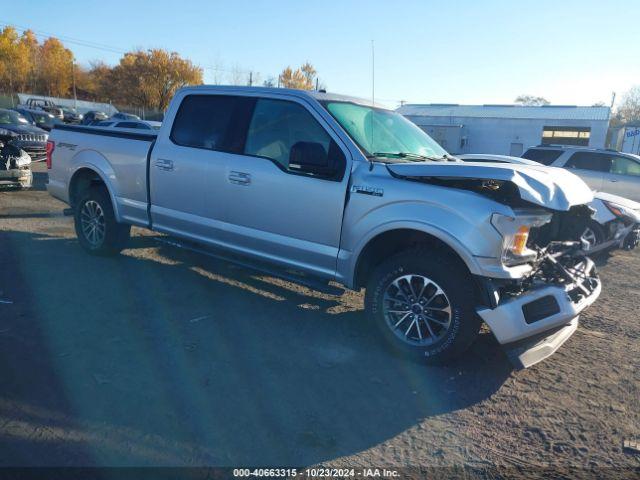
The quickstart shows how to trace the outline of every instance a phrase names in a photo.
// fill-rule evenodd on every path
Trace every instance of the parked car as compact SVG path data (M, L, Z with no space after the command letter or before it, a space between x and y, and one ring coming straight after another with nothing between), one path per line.
M131 114L123 112L118 112L110 116L111 120L141 120L141 118L135 114Z
M523 165L503 164L470 165L452 158L432 138L401 115L361 99L319 92L248 87L199 86L179 89L158 132L58 125L53 131L48 150L48 192L71 206L80 245L91 255L113 255L125 248L132 224L171 235L171 244L231 259L250 258L245 264L281 276L315 284L334 281L356 290L366 287L365 308L372 328L378 329L393 350L433 363L443 363L463 354L475 339L483 319L517 367L526 367L551 355L577 328L578 314L597 299L602 287L592 261L581 253L579 238L591 217L592 190L576 176L565 170L550 172Z
M0 138L4 138L3 143L9 143L27 152L32 161L43 161L46 157L46 148L48 137L47 132L29 123L27 119L19 113L13 110L4 109L0 109Z
M36 126L46 131L51 131L54 126L61 121L53 115L45 111L41 110L32 110L21 108L16 108L15 110L26 118L31 124Z
M523 158L536 161L548 165L569 169L584 180L592 189L621 196L640 203L640 156L611 150L571 146L566 146L544 145L546 146L530 147L522 156Z
M160 130L161 122L143 120L135 121L119 121L107 120L94 123L93 126L101 127L116 128L127 128L131 129L152 130Z
M588 205L596 211L581 237L585 250L592 254L598 251L613 248L634 249L640 241L640 203L615 195L599 192L594 192L594 200ZM546 167L542 164L534 161L522 158L502 155L484 154L465 154L457 156L464 161L487 163L509 163L529 165L545 168L557 168L555 167Z
M82 122L83 118L83 114L80 113L74 108L64 106L60 106L63 112L63 119L64 123L78 124Z
M82 122L81 121L82 125L89 125L95 122L106 120L109 118L107 114L103 112L99 111L92 110L84 114Z
M30 98L22 105L18 105L19 108L23 108L31 110L42 110L50 113L60 120L64 120L64 115L62 109L53 102L49 100L36 98Z
M25 151L9 143L5 143L6 140L11 140L7 137L0 134L0 187L7 187L28 188L32 186L31 158Z

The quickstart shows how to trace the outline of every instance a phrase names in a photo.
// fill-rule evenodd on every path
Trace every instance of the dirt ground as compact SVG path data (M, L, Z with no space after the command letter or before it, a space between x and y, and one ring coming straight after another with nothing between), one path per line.
M137 230L130 247L119 258L94 258L83 253L75 240L71 219L60 215L63 205L44 192L46 171L41 163L35 167L35 189L0 192L0 466L252 465L257 466L309 465L473 467L532 473L551 467L558 474L609 476L615 471L633 475L640 466L640 455L622 447L625 440L640 440L640 253L619 251L598 260L604 287L600 300L582 316L579 331L551 358L525 371L514 371L490 334L483 334L465 359L448 368L425 367L390 355L364 320L361 294L329 295L205 257L159 245L152 234Z

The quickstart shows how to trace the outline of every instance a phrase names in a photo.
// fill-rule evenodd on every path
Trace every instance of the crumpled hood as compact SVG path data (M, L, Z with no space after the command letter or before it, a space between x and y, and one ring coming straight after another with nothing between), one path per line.
M395 175L408 177L430 177L444 179L472 179L505 181L513 183L517 188L523 200L554 210L567 211L573 206L589 203L593 198L593 193L583 180L565 169L553 167L497 163L450 162L416 162L411 163L387 164L388 169Z

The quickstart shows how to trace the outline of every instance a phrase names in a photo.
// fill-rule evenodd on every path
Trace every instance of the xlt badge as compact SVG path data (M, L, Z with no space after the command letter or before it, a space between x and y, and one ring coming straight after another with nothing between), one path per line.
M350 188L352 193L358 193L375 196L382 197L384 193L384 189L380 188L365 186L354 185Z

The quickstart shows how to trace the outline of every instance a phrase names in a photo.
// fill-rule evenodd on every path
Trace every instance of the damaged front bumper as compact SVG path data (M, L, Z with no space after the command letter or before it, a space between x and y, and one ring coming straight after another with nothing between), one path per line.
M593 261L588 258L572 254L563 259L561 254L553 255L547 253L529 284L515 295L504 295L495 308L480 308L477 313L486 322L514 365L519 368L526 368L550 356L570 337L577 327L579 314L597 299L601 291L601 285Z
M30 168L21 168L19 169L0 170L0 187L5 186L26 188L30 188L32 185L32 173Z

